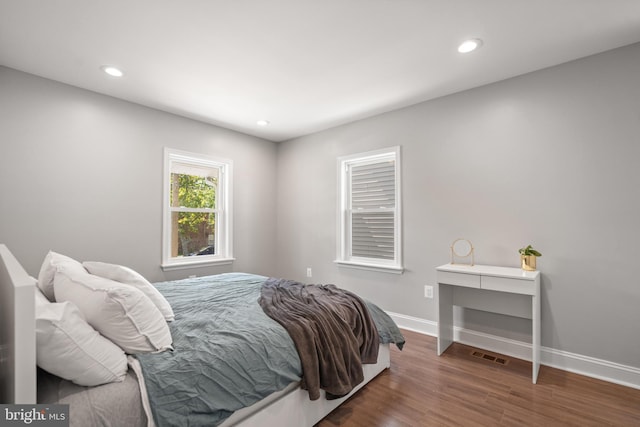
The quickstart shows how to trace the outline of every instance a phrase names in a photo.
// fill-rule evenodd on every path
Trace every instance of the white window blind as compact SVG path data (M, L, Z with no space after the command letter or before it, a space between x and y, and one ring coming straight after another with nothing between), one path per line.
M355 257L375 258L393 260L395 256L395 174L395 160L389 160L385 160L369 164L358 165L358 164L351 165L351 255Z
M402 271L401 260L401 237L399 146L394 148L345 157L339 159L340 183L340 198L338 263L369 268Z

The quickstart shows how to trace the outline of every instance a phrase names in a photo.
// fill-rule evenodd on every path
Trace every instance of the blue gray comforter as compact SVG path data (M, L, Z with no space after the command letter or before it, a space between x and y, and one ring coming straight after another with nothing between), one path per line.
M237 410L249 406L294 382L301 381L302 368L293 342L283 327L266 315L258 304L261 287L267 277L238 273L229 273L220 275L169 282L157 283L156 286L173 307L176 317L169 325L172 333L174 350L155 354L142 354L137 356L142 368L154 419L158 427L183 425L196 426L216 426ZM382 342L396 342L401 347L404 339L391 319L381 310L368 303Z

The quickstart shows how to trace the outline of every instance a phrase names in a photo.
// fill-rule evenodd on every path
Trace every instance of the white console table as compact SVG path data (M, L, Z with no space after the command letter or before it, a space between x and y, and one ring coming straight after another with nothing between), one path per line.
M471 266L467 265L447 264L436 268L438 287L438 334L437 349L439 356L453 343L453 305L524 318L532 319L532 382L536 384L540 365L540 271L525 271L519 268L514 268L478 265Z

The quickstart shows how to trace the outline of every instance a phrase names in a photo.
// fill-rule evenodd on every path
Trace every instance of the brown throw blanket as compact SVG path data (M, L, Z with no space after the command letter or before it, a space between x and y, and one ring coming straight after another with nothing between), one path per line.
M259 302L265 313L279 323L288 331L298 351L303 371L302 388L308 390L310 399L315 400L320 397L320 387L326 391L328 399L341 397L347 394L364 379L362 365L376 363L378 354L379 342L378 332L365 303L357 295L332 285L307 285L287 280L270 278L263 285Z

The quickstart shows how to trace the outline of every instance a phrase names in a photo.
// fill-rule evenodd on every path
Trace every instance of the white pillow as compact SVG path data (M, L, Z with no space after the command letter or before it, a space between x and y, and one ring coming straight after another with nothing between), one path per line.
M127 370L127 361L126 356L120 348L102 336L85 321L77 307L72 302L52 303L36 288L36 322L37 364L43 369L51 373L80 385L87 386L93 386L113 382L119 382L124 380Z
M66 264L60 264L57 269L54 280L55 291L58 301L71 301L78 307L90 325L125 351L130 354L162 351L171 348L172 338L167 324L161 313L146 295L136 288L84 272L81 272Z
M56 301L54 291L54 277L57 265L65 263L79 270L85 270L81 263L67 256L51 251L49 251L46 256L40 270L37 283L38 287L51 303Z
M125 284L133 286L142 291L157 307L167 321L173 321L175 316L171 306L161 293L148 281L141 275L135 271L127 267L119 265L100 262L93 262L90 261L81 263L84 267L91 274L116 281Z

